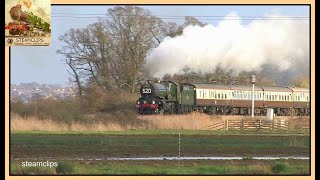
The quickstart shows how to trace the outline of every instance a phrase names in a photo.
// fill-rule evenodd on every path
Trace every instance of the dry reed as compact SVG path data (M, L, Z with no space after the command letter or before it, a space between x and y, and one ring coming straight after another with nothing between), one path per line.
M41 131L121 131L130 129L131 127L126 126L126 127L120 125L115 123L106 123L98 122L90 124L86 123L72 122L68 124L61 122L57 122L50 119L48 119L44 120L33 117L24 118L20 116L16 115L12 115L11 118L11 130L16 131L32 131L36 130Z
M243 116L215 116L199 113L191 113L193 114L181 115L145 115L137 116L137 121L142 123L124 124L125 123L120 124L121 120L117 121L108 121L109 116L105 116L106 119L97 121L81 122L72 121L68 124L64 122L59 122L49 119L45 119L45 120L34 117L25 118L15 114L11 115L11 130L16 131L31 131L35 130L44 131L121 131L133 129L140 130L158 130L156 129L163 130L204 130L208 127L214 124L219 122L223 122L226 120L235 120L246 119L249 117ZM124 119L127 117L125 116L120 116L116 118ZM297 119L292 119L295 123L293 124L299 124L303 122L296 123Z

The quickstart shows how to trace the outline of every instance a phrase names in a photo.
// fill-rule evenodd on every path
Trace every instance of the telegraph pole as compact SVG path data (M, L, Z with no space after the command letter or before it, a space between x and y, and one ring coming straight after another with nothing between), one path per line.
M251 112L252 114L252 118L254 118L254 87L255 79L255 75L250 76L252 77L252 108Z

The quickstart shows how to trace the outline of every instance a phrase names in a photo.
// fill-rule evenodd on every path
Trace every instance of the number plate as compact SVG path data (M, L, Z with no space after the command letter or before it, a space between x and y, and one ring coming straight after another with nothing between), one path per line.
M145 93L151 93L151 88L146 88L142 89L142 92Z

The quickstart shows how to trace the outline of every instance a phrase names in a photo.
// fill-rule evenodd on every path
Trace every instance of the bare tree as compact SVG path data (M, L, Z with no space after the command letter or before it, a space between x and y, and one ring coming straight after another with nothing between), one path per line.
M144 78L143 69L144 60L149 50L160 43L160 39L164 37L163 26L163 22L159 19L151 15L149 11L140 7L128 6L108 9L106 20L101 19L85 28L76 30L72 29L60 37L59 39L65 43L65 46L57 52L63 55L66 60L72 58L73 75L82 73L82 75L78 82L95 84L110 90L115 88L127 90L134 93L137 88L138 83Z
M190 25L194 26L198 26L202 27L206 25L206 23L201 22L201 21L194 17L190 16L186 16L185 19L185 23L184 21L183 27L186 27Z

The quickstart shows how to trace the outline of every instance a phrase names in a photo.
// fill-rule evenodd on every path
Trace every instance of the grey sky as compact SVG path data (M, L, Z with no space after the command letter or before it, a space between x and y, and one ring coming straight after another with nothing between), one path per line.
M107 9L113 6L58 6L54 5L52 8L52 15L51 24L52 28L51 45L48 47L11 47L11 83L16 84L20 83L33 82L52 84L59 84L66 85L69 83L68 78L70 77L67 71L67 66L60 61L61 57L56 52L63 44L59 42L58 37L63 34L71 28L84 28L89 24L95 22L96 18L73 18L57 17L57 13L88 14L105 14ZM309 16L309 6L143 6L151 11L153 15L166 16L224 16L232 12L237 13L240 17L251 16L256 16L260 17L268 14L275 13L287 16ZM215 25L219 20L200 20L204 22ZM167 21L173 21L179 24L183 23L183 19L179 20L164 20ZM244 24L249 22L247 21L243 21Z

